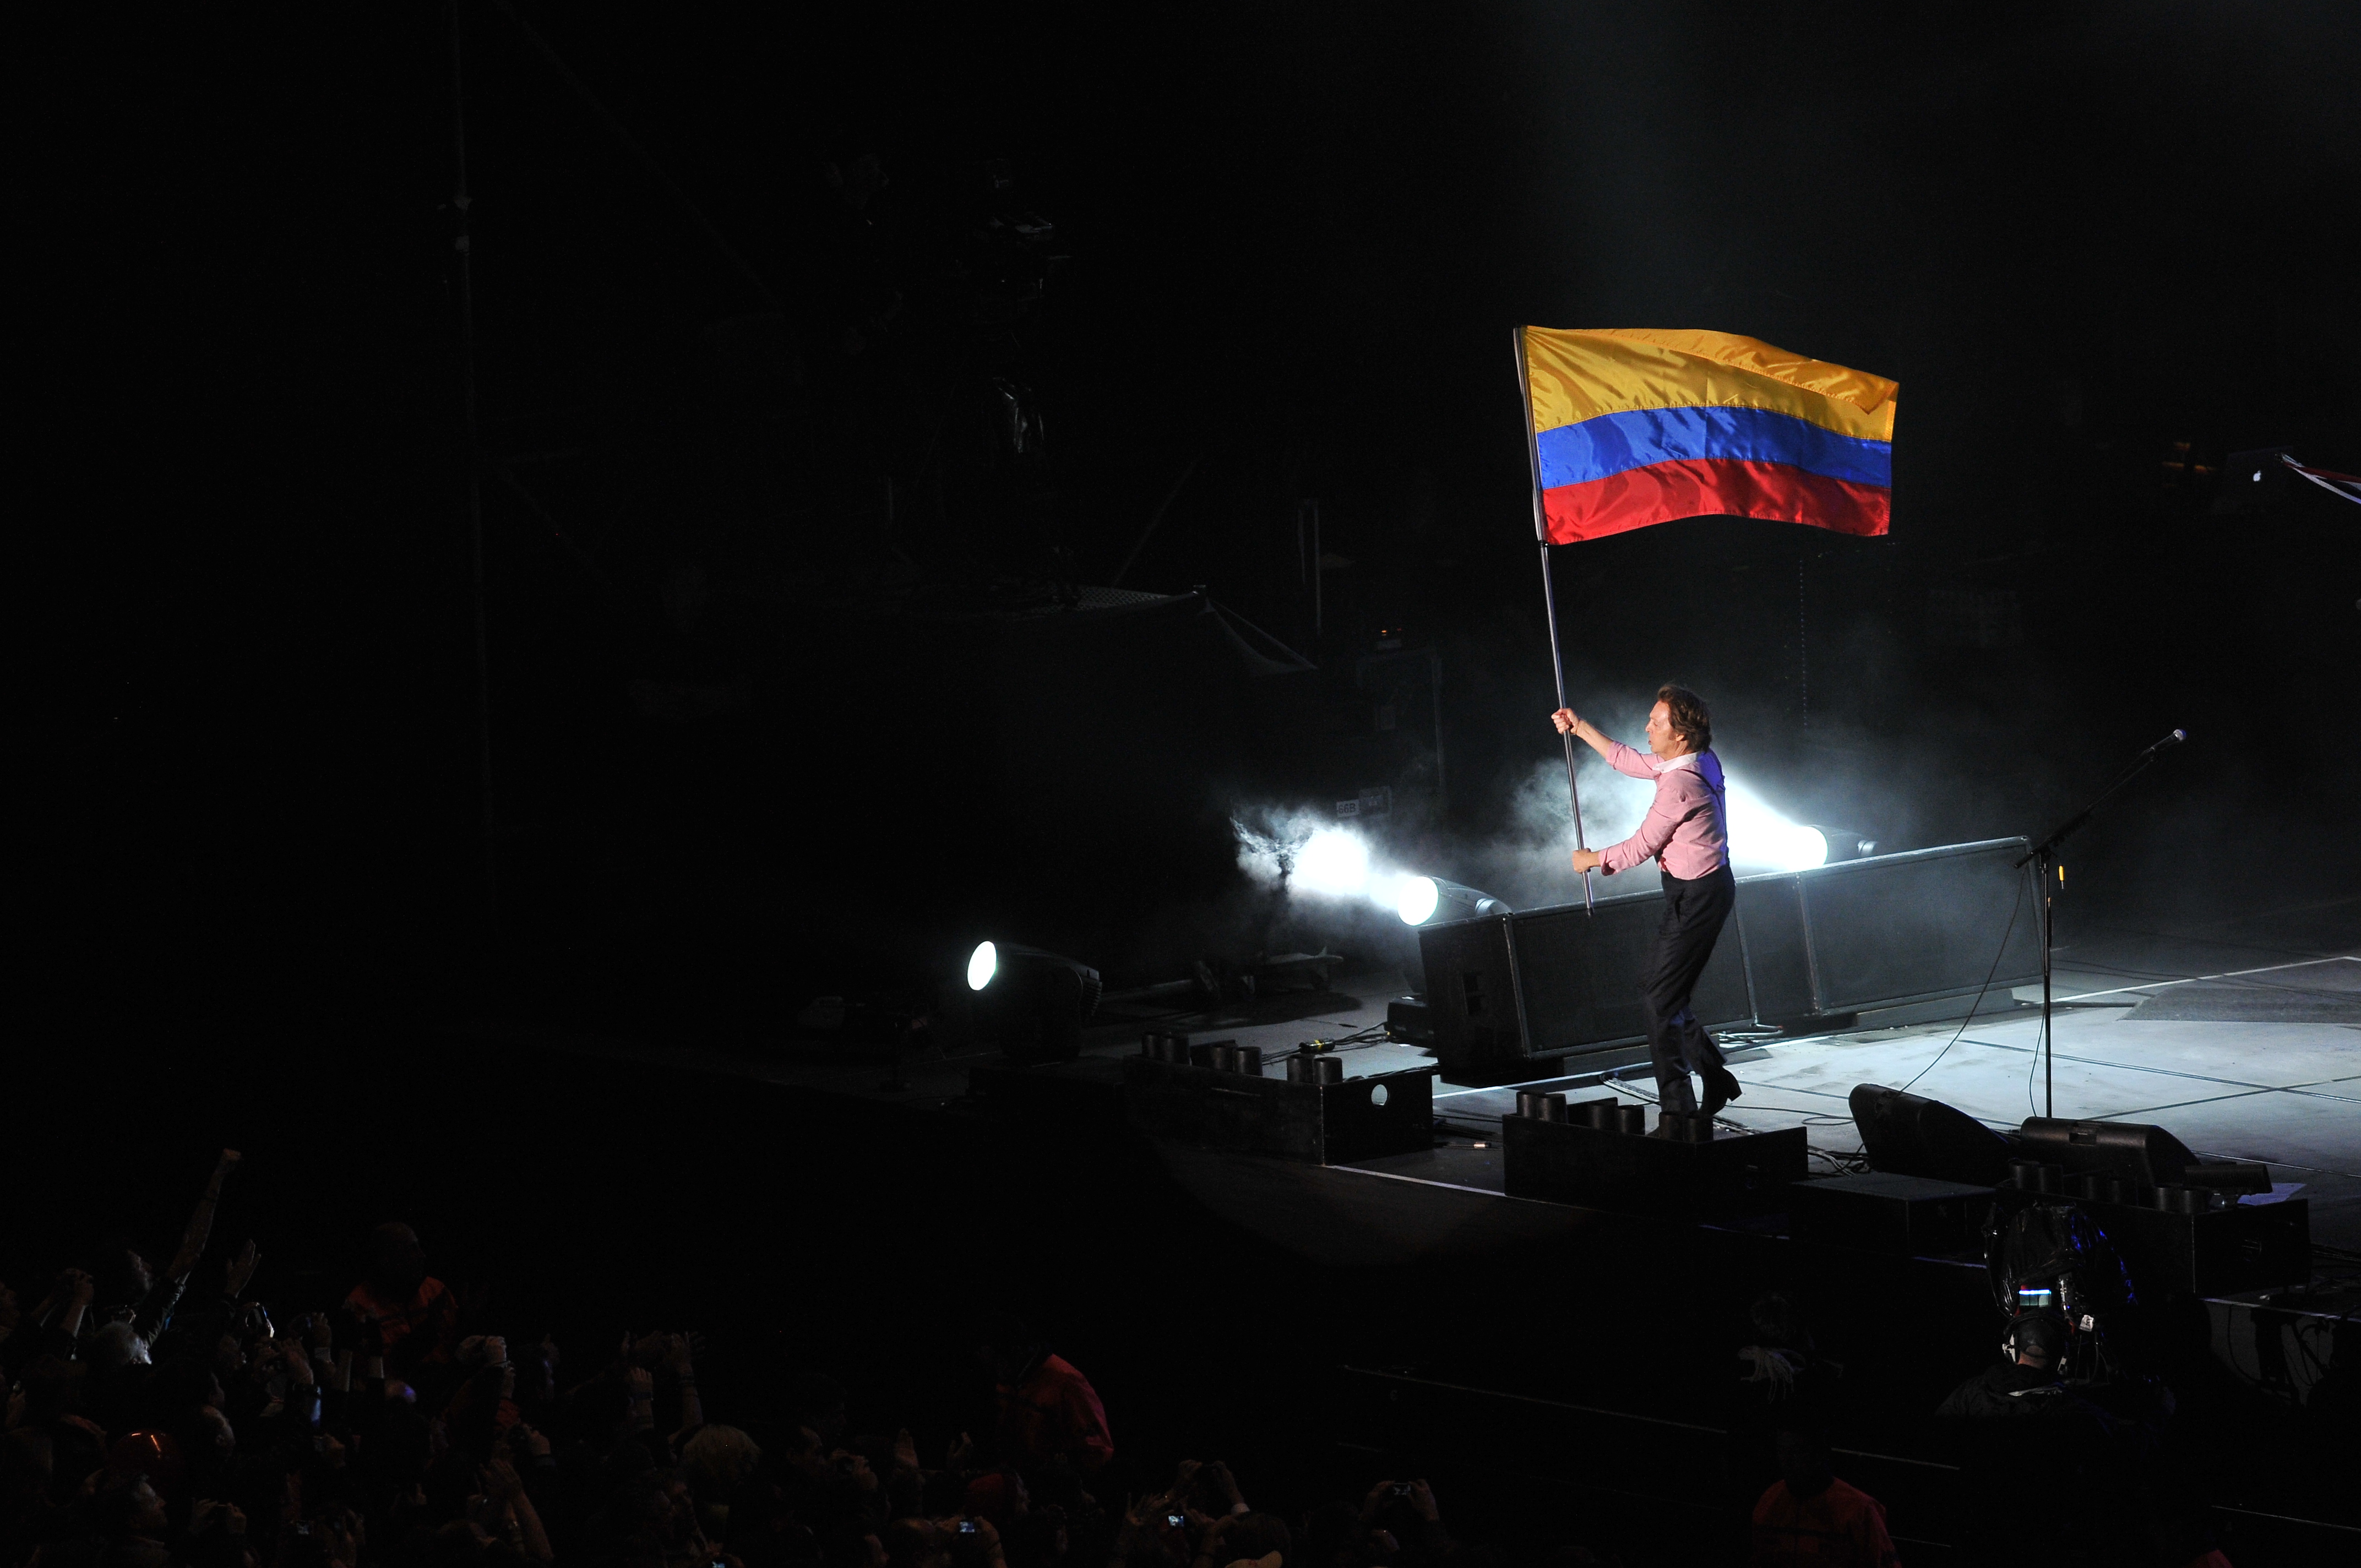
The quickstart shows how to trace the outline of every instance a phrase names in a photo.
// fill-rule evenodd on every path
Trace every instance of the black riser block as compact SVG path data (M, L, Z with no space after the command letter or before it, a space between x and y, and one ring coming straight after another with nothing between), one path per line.
M1694 1218L1733 1217L1773 1212L1784 1207L1789 1185L1803 1179L1808 1167L1806 1135L1801 1127L1751 1135L1721 1135L1709 1143L1693 1144L1512 1115L1502 1118L1507 1195L1607 1210Z
M1993 1189L1936 1179L1877 1173L1801 1182L1790 1190L1788 1206L1795 1235L1800 1240L1887 1254L1936 1257L1980 1249L1982 1227L1993 1203Z
M1333 1083L1296 1082L1136 1057L1123 1058L1126 1111L1132 1125L1151 1135L1207 1147L1330 1164L1428 1148L1433 1145L1433 1068L1344 1079Z
M2235 1205L2193 1213L2169 1212L2147 1207L2078 1201L2078 1204L2115 1242L2136 1288L2214 1295L2309 1280L2312 1267L2308 1200L2290 1199L2266 1205Z

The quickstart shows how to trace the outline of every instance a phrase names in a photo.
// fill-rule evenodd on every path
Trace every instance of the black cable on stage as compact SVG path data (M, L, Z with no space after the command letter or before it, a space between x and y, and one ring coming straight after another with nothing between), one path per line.
M1284 1050L1267 1055L1264 1058L1266 1065L1279 1064L1296 1058L1367 1049L1380 1044L1392 1043L1387 1033L1387 1025L1381 1021L1334 1037L1317 1037ZM1324 1050L1309 1048L1324 1046Z
M2020 878L2008 923L1992 965L1966 1015L1949 1041L1930 1061L1900 1088L1900 1091L1906 1091L1937 1065L1959 1041L1974 1017L2005 955L2007 944L2016 918L2022 910L2025 879Z
M2008 942L2023 906L2024 881L2019 879L2010 916L1993 959L1966 1015L1951 1038L1930 1061L1901 1087L1905 1092L1922 1078L1959 1042L1988 992L2006 952ZM1602 1082L1619 1091L1628 1090L1620 1076L1622 1069L1617 1069L1602 1076ZM1635 1089L1628 1089L1635 1097L1650 1103L1656 1102L1654 1097ZM1814 1149L1835 1163L1852 1157ZM1824 1124L1830 1125L1842 1124L1831 1115ZM1736 1123L1726 1123L1735 1130L1746 1131ZM1815 1119L1806 1115L1802 1121L1808 1125Z
M2049 1031L2055 1025L2046 1021L2043 1028L2042 1049L2032 1053L2029 1058L2027 1077L2025 1084L2029 1112L2037 1116L2043 1113L2033 1094L2033 1084L2036 1071L2047 1055L2054 1062L2054 1042L2049 1036Z

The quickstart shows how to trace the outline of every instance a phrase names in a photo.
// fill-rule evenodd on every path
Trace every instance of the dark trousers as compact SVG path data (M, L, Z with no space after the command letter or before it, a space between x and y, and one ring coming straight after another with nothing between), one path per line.
M1726 865L1702 878L1686 881L1664 874L1664 913L1641 974L1642 1013L1662 1109L1685 1112L1697 1109L1688 1075L1724 1066L1724 1058L1690 1009L1691 995L1736 900L1734 876Z

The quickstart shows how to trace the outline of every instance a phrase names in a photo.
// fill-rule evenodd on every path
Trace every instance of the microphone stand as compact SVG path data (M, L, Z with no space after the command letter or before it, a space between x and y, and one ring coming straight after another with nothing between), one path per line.
M2041 933L2041 973L2042 993L2041 1036L2044 1069L2045 1116L2054 1118L2054 1053L2052 1047L2052 959L2055 881L2051 872L2063 842L2086 824L2099 807L2153 763L2161 751L2186 740L2186 731L2176 729L2170 735L2147 748L2103 791L2037 844L2014 865L2019 869L2033 863L2042 890Z

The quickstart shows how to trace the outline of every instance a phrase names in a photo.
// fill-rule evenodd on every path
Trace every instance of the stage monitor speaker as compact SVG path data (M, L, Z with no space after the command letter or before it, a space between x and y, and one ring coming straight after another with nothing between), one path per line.
M2028 849L2024 839L2013 838L1838 862L1796 874L1817 1014L1833 1014L1973 994L1985 987L2005 1000L2012 986L2039 978L2039 896L2030 868L2015 865Z
M1990 1188L1996 1187L2010 1177L2011 1145L2005 1137L1944 1102L1873 1084L1857 1084L1848 1101L1871 1166L1878 1172Z
M2070 1175L2100 1174L2134 1179L2149 1188L2180 1183L2185 1169L2200 1163L2197 1156L2168 1131L2158 1125L2028 1117L2014 1139L2021 1157L2037 1157L2062 1167Z
M1435 1050L1449 1069L1477 1074L1506 1069L1532 1058L1561 1058L1643 1043L1638 976L1664 910L1663 894L1652 891L1599 900L1592 910L1568 905L1430 926L1420 931ZM1720 940L1696 991L1693 1006L1708 1028L1751 1021L1741 943Z
M1739 939L1748 980L1752 1018L1767 1024L1807 1019L1818 1012L1814 963L1806 919L1802 883L1797 874L1784 873L1741 879L1731 927Z
M1882 856L1800 872L1740 879L1735 911L1695 992L1694 1010L1708 1029L1752 1021L1790 1022L1975 993L1987 985L1997 995L2039 974L2036 902L2029 872L2015 866L2026 843L2015 838ZM1600 899L1592 909L1568 905L1425 926L1418 933L1438 1055L1450 1070L1484 1072L1533 1058L1561 1058L1642 1044L1638 977L1663 912L1663 894L1653 891Z
M1664 895L1653 891L1599 900L1591 913L1577 906L1545 908L1508 916L1514 953L1516 991L1528 1056L1561 1056L1643 1043L1646 1036L1639 994L1641 975L1664 912ZM1741 944L1726 936L1717 944L1693 994L1692 1011L1708 1028L1738 1025L1752 1020Z
M1510 947L1509 916L1493 916L1421 927L1419 943L1427 981L1428 1019L1435 1052L1447 1068L1458 1070L1489 1068L1528 1057L1513 979L1516 971Z

